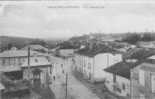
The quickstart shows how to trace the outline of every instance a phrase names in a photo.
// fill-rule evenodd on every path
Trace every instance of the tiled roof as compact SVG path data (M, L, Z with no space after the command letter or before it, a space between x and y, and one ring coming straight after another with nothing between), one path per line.
M140 68L146 71L155 72L155 64L147 63L145 62L141 64L138 66L142 66Z
M93 57L98 54L101 53L109 53L107 52L112 53L117 53L117 51L112 48L109 47L104 45L99 45L101 46L92 47L94 48L90 49L87 47L76 52L76 53L87 56L92 57Z
M6 51L5 51L1 53L0 52L0 57L19 57L28 56L28 51L26 50L8 50ZM40 55L42 54L36 51L30 51L30 54L31 56L36 55Z
M25 46L25 47L21 49L26 50L30 47L31 50L41 50L48 51L48 49L47 48L37 44L33 45Z
M132 62L127 63L129 62L120 62L118 63L117 63L105 69L104 70L111 73L124 77L128 79L130 79L130 70L135 67L139 64L140 64L140 62L130 63Z
M124 57L127 59L139 59L140 60L145 59L153 55L155 55L155 50L154 49L150 49L138 48L134 48L136 49L132 49L128 51L128 52L124 54Z

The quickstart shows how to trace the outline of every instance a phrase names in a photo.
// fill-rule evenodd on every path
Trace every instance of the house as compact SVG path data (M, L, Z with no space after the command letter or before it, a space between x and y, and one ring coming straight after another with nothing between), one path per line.
M104 81L107 76L109 76L109 74L108 73L104 71L104 69L112 65L121 61L122 61L122 54L120 53L118 53L113 50L112 49L105 46L100 46L96 45L96 47L95 47L94 43L92 47L91 43L88 49L86 46L86 48L79 51L75 53L73 60L74 61L73 67L74 65L73 69L83 74L83 77L88 80L92 82L97 82Z
M34 51L44 52L48 52L48 48L45 47L41 45L37 44L30 44L32 45L28 45L21 49L22 50L28 50L28 48L29 48Z
M128 50L123 56L123 57L125 60L128 59L133 59L140 60L144 60L153 55L155 55L155 49L141 48L135 48Z
M59 54L60 56L69 57L73 56L74 52L74 49L59 49Z
M149 58L149 60L142 63L131 70L131 99L155 99L155 60L154 56L153 56Z
M37 84L37 80L41 85L46 86L47 83L51 83L50 82L52 78L51 79L52 74L52 70L53 68L51 62L45 57L38 57L34 56L36 57L32 57L29 59L30 63L28 65L28 60L25 61L21 66L21 68L23 72L23 79L27 80L31 80L32 84L35 84L35 81Z
M2 99L5 98L3 99L8 99L6 98L10 99L11 97L13 98L17 97L21 97L23 95L27 95L27 97L30 93L29 86L28 87L29 82L25 80L23 80L23 74L21 68L18 66L0 66L0 80L1 78L0 82L2 85L3 86L4 86L2 90L1 91L1 95Z
M124 97L128 96L129 98L130 94L130 70L135 67L140 63L136 61L123 61L118 63L117 63L109 67L108 67L105 69L104 70L109 73L110 77L109 75L106 79L106 83L105 83L108 89L112 92L120 96L126 96Z
M70 66L67 64L67 59L62 58L60 57L54 56L50 56L51 63L53 64L52 74L52 78L53 84L57 79L58 78L65 76L68 69L66 68Z
M24 84L23 81L27 81L34 85L39 84L37 85L46 86L50 82L51 78L50 79L52 72L52 65L50 61L48 56L45 54L40 53L35 51L25 50L7 50L9 51L5 51L1 53L0 54L0 71L4 76L5 79L3 84L6 84L6 82L12 83L12 81L15 85L21 83L21 86L25 86L24 87L27 91L28 87L27 84ZM12 86L11 86L8 88L7 90L7 86L4 92L10 92L10 87L12 88ZM16 87L12 89L18 89L20 90L20 88L21 87L17 88ZM14 83L15 82L17 83ZM22 85L23 84L25 85Z
M155 48L154 45L155 47L155 41L146 41L148 42L143 41L139 41L137 44L138 47L147 48Z
M28 51L26 50L9 50L5 51L4 50L1 54L0 52L0 65L3 66L8 66L13 65L14 66L18 65L18 66L22 64L24 61L28 59ZM44 56L44 55L38 52L34 51L30 51L30 57L36 56L40 57L38 56Z

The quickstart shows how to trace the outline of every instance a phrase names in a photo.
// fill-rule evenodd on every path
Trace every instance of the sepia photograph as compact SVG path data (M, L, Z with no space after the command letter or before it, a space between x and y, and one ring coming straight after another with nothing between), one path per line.
M151 0L74 0L8 0L0 0L0 99L155 99L155 1Z

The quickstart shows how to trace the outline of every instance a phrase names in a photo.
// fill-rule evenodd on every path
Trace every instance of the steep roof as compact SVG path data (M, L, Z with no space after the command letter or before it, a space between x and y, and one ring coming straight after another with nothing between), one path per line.
M134 62L136 63L128 62L121 62L117 63L105 69L104 70L111 73L124 77L128 79L130 79L130 70L135 67L139 64L141 63L139 62Z

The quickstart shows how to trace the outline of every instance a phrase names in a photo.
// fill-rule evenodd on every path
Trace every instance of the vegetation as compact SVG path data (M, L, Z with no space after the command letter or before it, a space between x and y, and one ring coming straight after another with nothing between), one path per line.
M4 36L0 36L0 51L3 51L9 49L13 47L15 47L19 49L24 47L25 46L29 44L37 44L41 45L45 47L52 48L56 46L57 40L48 40L36 39L30 38L18 37Z
M155 34L151 33L129 33L125 35L127 36L123 38L122 41L127 42L131 44L135 44L139 41L154 41L155 39Z

